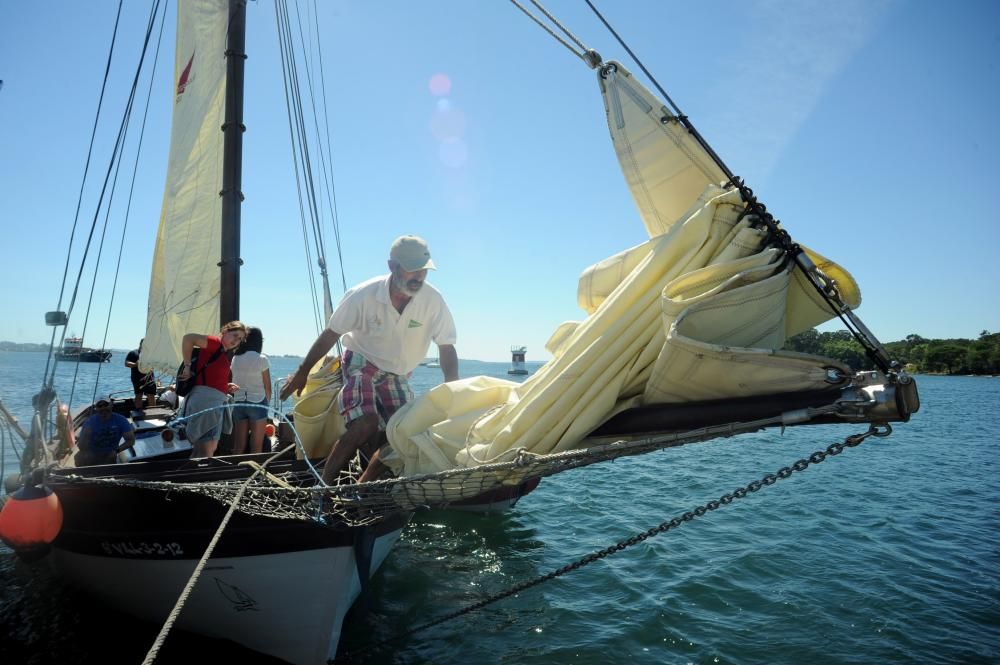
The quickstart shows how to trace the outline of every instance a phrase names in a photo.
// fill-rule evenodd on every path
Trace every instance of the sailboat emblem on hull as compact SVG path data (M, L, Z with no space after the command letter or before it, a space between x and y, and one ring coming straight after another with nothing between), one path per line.
M179 101L182 94L183 94L190 79L191 68L193 64L194 52L193 52L188 62L178 78L176 100Z
M249 610L258 611L257 601L239 588L223 581L218 578L214 578L218 589L225 598L232 603L235 610L240 612Z

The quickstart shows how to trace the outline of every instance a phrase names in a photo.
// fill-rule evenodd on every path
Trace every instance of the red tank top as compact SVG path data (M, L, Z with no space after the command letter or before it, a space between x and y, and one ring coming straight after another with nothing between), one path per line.
M204 366L204 371L196 383L200 385L206 385L226 394L231 373L230 366L230 358L223 350L214 361L206 366L205 365L222 346L221 338L215 336L207 336L207 345L199 351L197 366L193 371L197 372Z

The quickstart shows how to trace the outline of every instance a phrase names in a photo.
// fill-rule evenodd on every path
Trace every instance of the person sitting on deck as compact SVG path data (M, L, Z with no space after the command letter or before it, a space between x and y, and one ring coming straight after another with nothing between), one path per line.
M342 338L344 350L342 361L344 382L339 405L347 430L332 446L323 470L323 481L331 485L359 449L371 459L359 482L376 479L387 468L380 462L376 442L392 414L413 397L407 380L413 370L426 356L431 340L438 346L441 368L446 382L458 379L458 356L455 348L456 330L452 316L441 294L425 280L428 269L436 269L425 240L409 235L397 238L392 244L388 261L390 274L375 277L348 290L331 316L327 327L315 341L301 364L282 389L279 397L283 400L293 393L300 394L314 365Z
M143 398L145 397L146 406L150 408L155 406L157 387L154 372L144 373L139 369L139 360L144 338L140 343L138 348L128 353L124 364L131 369L131 381L135 392L134 404L136 410L141 410L143 406Z
M135 445L135 436L132 424L122 415L113 413L110 398L103 397L94 404L94 413L85 420L78 444L79 451L76 455L75 460L77 466L85 466L115 463L118 453Z

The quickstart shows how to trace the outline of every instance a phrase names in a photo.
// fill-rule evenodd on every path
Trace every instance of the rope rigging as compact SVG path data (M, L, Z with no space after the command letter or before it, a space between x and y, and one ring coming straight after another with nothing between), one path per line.
M120 22L123 0L119 0L115 23L110 44L100 93L96 110L79 193L68 245L64 270L57 302L56 311L60 311L68 277L70 261L81 208L92 155L101 111L108 82ZM43 374L43 389L49 387L51 383L48 378L49 368L49 359L47 359L45 370ZM54 349L57 330L54 326L50 342L50 360ZM58 344L62 345L65 334L65 328Z
M149 111L159 54L162 41L167 3L163 3L163 9L160 18L160 26L149 79L142 121L136 148L130 184L119 245L118 252L104 332L101 348L106 348L111 324L111 317L114 306L122 259L124 255L125 240L129 222L136 180ZM97 401L97 386L99 382L103 363L98 365L97 376L94 382L94 391L91 397L91 401Z
M324 210L329 212L340 265L343 288L347 288L342 259L342 245L333 180L329 125L318 21L312 21L316 24L315 42L320 68L310 66L310 54L306 47L307 41L300 14L295 14L296 28L294 32L286 1L275 2L275 13L278 32L290 133L299 199L300 215L308 263L312 263L306 216L316 251L323 291L321 316L314 278L310 270L309 276L313 295L314 315L317 331L321 330L332 311L333 306L329 280L323 224ZM315 151L319 159L318 169L325 192L325 199L317 190L316 181L317 177L310 148L310 134L315 136ZM320 127L320 117L314 80L318 75L323 119L325 128ZM303 100L303 87L310 103L308 115ZM305 70L304 80L299 77L299 57ZM314 3L313 14L318 14Z
M112 205L137 92L161 0L155 0L151 7L143 37L138 61L103 179L73 285L69 304L65 312L61 311L68 283L69 267L92 160L112 63L118 38L122 4L118 7L89 144L69 242L56 310L46 315L47 320L53 327L43 378L43 384L36 398L36 417L32 430L42 437L51 435L52 403L55 397L54 382L60 357L53 351L64 346L70 318L76 306L94 237L104 207L104 216L101 234L93 264L93 272L81 339L85 337L91 311ZM22 467L36 453L41 442L32 439L26 447L27 456L22 458ZM72 404L79 370L79 362L75 366L68 404ZM124 243L124 226L117 259L120 266ZM113 304L117 278L117 270L110 297ZM132 190L130 190L128 210L130 208ZM94 392L96 397L97 383L95 379ZM147 111L150 98L147 94ZM107 327L104 333L105 340L107 336ZM56 330L62 326L61 334Z

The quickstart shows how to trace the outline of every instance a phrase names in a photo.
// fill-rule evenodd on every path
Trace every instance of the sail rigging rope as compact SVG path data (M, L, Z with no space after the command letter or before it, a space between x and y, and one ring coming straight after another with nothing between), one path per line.
M313 264L305 218L307 209L315 245L323 292L323 314L320 314L315 279L311 270L307 270L310 282L314 318L317 334L324 329L328 318L333 313L333 307L322 221L309 150L309 134L307 130L297 63L295 44L286 0L275 2L275 8L290 133L299 199L300 218L305 246L307 265ZM314 2L317 54L324 124L324 131L320 130L313 77L306 50L306 40L301 25L301 17L297 14L299 40L311 104L311 114L313 129L317 137L317 150L326 191L341 277L343 291L348 290L343 259L343 249L333 181L328 110L317 10ZM337 353L343 354L342 344L339 338L336 344ZM303 181L305 185L305 197L308 203L303 202ZM324 153L323 135L327 139Z
M119 124L118 131L96 205L87 240L85 244L67 313L67 323L75 306L91 246L100 216L101 208L105 207L105 215L101 236L93 269L94 270L81 338L85 337L86 329L90 314L109 216L124 148L125 141L130 123L136 94L161 0L155 0L150 12L137 65L127 99L126 106ZM58 361L57 357L51 368L51 373L46 374L44 387L50 389L53 384ZM78 357L68 403L72 403L79 367L80 358ZM60 348L64 344L66 329L64 325ZM93 146L93 137L87 162L88 166ZM67 252L72 253L72 243ZM54 342L50 347L50 354L54 347ZM96 396L96 381L93 392ZM58 303L61 307L62 294ZM104 201L107 194L106 208ZM102 88L101 100L104 92ZM65 275L63 286L65 289Z
M100 349L107 348L108 338L122 260L124 253L125 241L139 166L139 160L145 136L146 124L148 119L150 106L165 23L165 18L167 3L163 3L158 36L152 62L142 120L136 147L128 196L125 209L114 275L112 282L104 333ZM97 370L91 402L96 401L97 397L97 388L104 363L100 363Z
M317 18L312 23L316 32L317 58L319 65L319 76L325 129L324 134L327 145L326 149L330 162L330 172L328 176L328 184L332 213L332 222L342 281L342 287L346 292L347 288L346 275L344 270L342 242L340 232L335 183L333 177L333 153L330 141L329 117L325 81L325 71L323 67L322 42L320 36L317 4L313 0L313 15Z
M309 267L312 263L311 244L309 240L309 232L306 222L306 208L303 198L303 177L300 171L301 147L302 137L297 133L300 102L296 101L298 92L293 85L292 70L295 64L295 59L292 51L291 32L288 26L289 22L287 6L282 0L278 0L274 5L283 78L289 132L298 197L300 221L307 264L307 275L309 280L315 327L320 330L320 317L318 311L317 289L314 275ZM312 225L314 235L316 232L316 221L313 216Z
M820 464L829 457L839 455L847 448L856 447L869 437L887 437L893 430L886 424L882 430L873 424L866 432L847 436L844 441L831 444L824 450L820 450L787 466L714 499L615 544L594 552L578 560L550 572L491 595L479 601L386 639L374 642L327 663L351 661L364 654L480 609L600 560L643 542L656 535L670 531L733 502L790 477L796 472L801 472L813 465Z
M577 51L572 45L558 35L540 19L532 13L517 0L509 0L513 4L557 41L574 54L593 68L600 63L600 56L594 51L588 48L572 33L566 28L536 0L531 0L532 4L537 8L571 40L582 50Z
M343 264L343 251L332 171L333 167L332 151L330 144L329 117L319 29L317 24L314 37L319 67L312 66L301 16L296 12L294 33L287 2L281 0L275 3L275 14L277 23L290 136L299 198L300 216L306 248L307 264L313 264L306 221L308 216L313 242L315 246L323 293L321 314L315 279L309 270L317 334L323 328L333 308L323 224L324 212L329 211L344 291L347 287ZM314 146L318 161L318 169L314 169L310 138L311 134L316 136ZM300 77L298 61L301 57L305 77ZM309 102L309 114L303 100L304 93ZM321 180L322 188L317 188L316 179ZM319 14L314 3L313 14ZM319 124L322 111L323 127Z
M82 201L94 147L97 130L105 93L107 89L111 64L117 39L123 0L119 0L115 23L109 48L101 90L95 115L89 144L73 223L68 244L63 276L57 303L56 310L61 310L63 297L65 292L75 235L79 221ZM50 342L50 348L43 376L44 385L51 386L49 375L49 364L52 359L52 352L55 347L56 329L54 326ZM65 326L58 345L63 346L65 332ZM59 359L55 359L55 365ZM53 377L55 370L53 366Z

